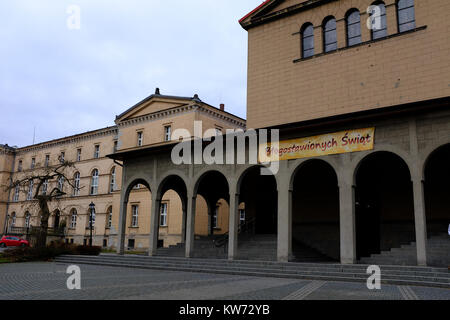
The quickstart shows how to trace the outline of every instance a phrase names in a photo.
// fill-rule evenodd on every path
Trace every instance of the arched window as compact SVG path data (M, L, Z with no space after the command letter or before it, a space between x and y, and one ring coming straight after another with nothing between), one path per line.
M28 228L30 227L31 218L31 214L27 211L25 214L25 227Z
M29 186L27 196L27 200L32 200L33 198L33 191L34 181L32 180L29 181Z
M58 179L58 188L60 192L63 192L64 182L64 178L65 177L61 176Z
M80 192L80 179L81 177L79 172L76 172L74 176L74 186L73 195L75 196L79 196Z
M70 229L76 229L77 219L77 211L76 209L72 209L71 212Z
M111 193L114 192L116 187L115 188L116 180L116 169L114 166L111 171L110 182L109 192Z
M13 202L18 202L19 200L19 198L20 186L18 185L17 184L14 190Z
M323 27L324 50L324 52L330 52L336 50L337 50L337 30L336 19L333 17L329 17L324 20Z
M110 206L107 211L107 219L106 226L107 228L111 228L112 226L112 218L113 212L112 214L113 209L112 206Z
M302 27L301 31L302 47L302 58L305 58L310 57L314 55L314 28L312 24L311 23L307 23Z
M398 28L398 32L403 32L411 30L415 28L416 27L415 18L414 0L398 0L397 3L397 14Z
M90 193L92 195L97 195L98 193L98 189L99 175L99 171L96 169L95 168L92 172L91 184Z
M386 8L384 3L382 2L376 2L372 4L372 8L370 16L372 20L372 25L371 34L372 40L374 40L382 38L387 36L387 23Z
M347 42L347 46L351 46L356 45L361 43L361 22L360 13L357 9L353 9L349 11L348 12L346 16L346 28Z
M48 186L48 179L44 180L44 181L42 185L42 195L46 195L47 194Z
M14 211L11 216L11 222L10 226L13 227L15 227L16 223L16 214Z

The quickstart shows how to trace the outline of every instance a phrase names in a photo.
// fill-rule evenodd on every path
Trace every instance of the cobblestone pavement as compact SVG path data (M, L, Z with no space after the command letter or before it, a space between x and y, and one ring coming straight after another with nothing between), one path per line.
M68 290L66 286L68 275L66 271L68 265L53 263L24 263L20 264L0 264L0 300L16 300L20 299L35 300L49 299L56 300L76 299L83 300L145 299L160 300L315 300L338 300L343 299L372 300L414 300L418 299L427 300L450 300L450 290L434 288L383 285L381 290L369 291L364 283L353 283L253 277L182 272L147 270L81 265L81 290Z

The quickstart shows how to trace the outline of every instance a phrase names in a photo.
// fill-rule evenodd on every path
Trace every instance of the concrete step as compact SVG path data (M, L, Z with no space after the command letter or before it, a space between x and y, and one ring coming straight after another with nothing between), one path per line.
M81 256L62 256L57 258L57 263L71 263L126 267L167 270L232 274L305 279L319 279L353 281L367 281L368 276L365 272L366 266L352 265L322 264L320 269L312 264L284 263L274 263L251 261L208 260L208 264L204 263L202 259L171 258L167 259L160 257L135 257L110 255L97 257ZM411 267L400 268L396 267L382 267L382 280L386 283L393 283L415 285L428 285L450 288L450 275L447 270L441 268Z

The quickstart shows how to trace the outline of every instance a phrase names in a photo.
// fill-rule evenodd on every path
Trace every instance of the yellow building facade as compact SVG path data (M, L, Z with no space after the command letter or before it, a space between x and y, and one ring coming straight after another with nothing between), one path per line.
M39 208L35 200L28 200L28 190L8 190L7 188L12 182L27 176L31 176L40 169L58 165L61 157L75 164L66 175L72 178L71 185L65 184L63 190L66 195L50 204L51 216L49 222L49 228L63 227L64 239L67 243L89 244L90 232L90 203L95 204L95 216L92 231L94 245L112 248L116 247L122 176L122 164L107 157L117 151L136 150L147 147L174 143L171 136L180 128L194 133L194 122L201 123L201 134L208 136L213 132L218 135L228 129L245 129L245 120L224 111L224 106L216 108L201 101L197 95L190 97L167 96L159 94L159 88L155 93L116 117L114 126L16 149L5 144L0 146L0 182L2 186L0 194L0 230L5 234L15 234L25 236L28 227L40 226ZM147 250L150 230L151 193L145 186L137 184L132 190L128 204L127 241L128 249ZM160 246L166 247L182 242L182 203L177 194L169 189L162 199L159 234ZM228 232L228 204L224 201L218 201L212 215L208 215L208 207L204 199L198 198L197 213L198 221L195 232L199 236L207 236L212 234L222 234ZM57 186L57 181L49 181L47 191ZM80 190L74 190L73 185L80 185Z

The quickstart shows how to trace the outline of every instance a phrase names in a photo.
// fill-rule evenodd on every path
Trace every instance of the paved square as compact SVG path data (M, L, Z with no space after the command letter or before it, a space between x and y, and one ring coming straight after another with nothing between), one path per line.
M365 283L353 283L253 277L213 274L149 270L97 266L81 265L81 290L68 290L66 286L68 275L66 271L68 265L49 262L51 263L42 263L0 264L0 300L74 300L125 300L130 299L169 300L303 300L355 300L406 300L417 299L450 300L450 290L446 289L418 287L410 287L390 285L382 285L382 289L373 291L367 289Z

